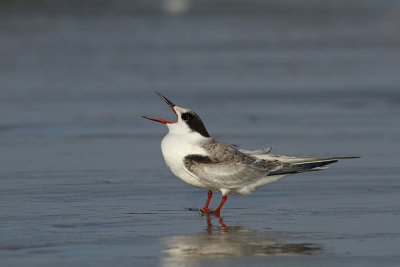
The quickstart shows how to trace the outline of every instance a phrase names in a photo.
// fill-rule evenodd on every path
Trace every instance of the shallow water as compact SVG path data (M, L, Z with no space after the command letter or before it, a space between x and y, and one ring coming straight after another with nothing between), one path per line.
M396 10L400 9L396 2L363 1L319 3L312 1L301 5L286 1L263 3L256 1L231 5L217 5L210 2L188 2L188 11L170 11L171 6L146 1L130 4L119 0L101 7L88 3L84 6L29 4L24 1L15 1L20 4L1 4L0 45L2 51L0 65L0 264L7 266L135 265L190 266L214 264L225 266L259 265L332 266L343 264L354 266L398 266L400 262L400 182L399 178L400 102L400 56ZM167 130L164 126L142 119L140 115L158 116L173 120L174 114L151 90L159 90L178 105L191 108L201 116L211 134L217 139L251 149L273 145L272 153L291 155L346 156L356 155L362 158L338 162L325 171L293 175L262 188L248 196L229 196L220 217L202 215L197 211L205 203L207 192L184 184L168 171L160 154L160 140ZM217 206L220 196L215 193L211 206Z

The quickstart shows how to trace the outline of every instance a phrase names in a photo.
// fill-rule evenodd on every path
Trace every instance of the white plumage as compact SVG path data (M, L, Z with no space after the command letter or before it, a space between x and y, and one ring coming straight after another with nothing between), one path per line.
M177 116L177 122L171 122L152 117L142 116L145 118L166 124L169 130L168 134L162 139L161 148L166 164L175 175L187 184L208 190L208 198L202 212L210 212L208 207L213 191L221 192L223 197L220 205L214 212L219 213L227 198L227 194L248 194L259 187L277 180L294 173L324 169L325 165L333 163L340 159L355 158L353 157L321 158L311 157L288 157L268 154L272 149L268 148L253 151L241 150L232 145L218 142L209 135L203 123L198 115L189 109L178 107L162 95L157 93L171 108Z

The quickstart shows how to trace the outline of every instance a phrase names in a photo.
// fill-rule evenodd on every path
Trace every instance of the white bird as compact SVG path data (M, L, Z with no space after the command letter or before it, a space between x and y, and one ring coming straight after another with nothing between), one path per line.
M211 212L219 214L222 207L227 199L227 194L238 194L245 195L266 184L271 183L291 174L325 169L325 165L336 162L341 159L357 158L359 157L332 157L328 158L306 157L291 157L269 154L270 148L252 151L239 149L234 145L218 142L210 136L199 116L189 109L176 106L160 93L156 92L169 106L177 116L177 121L173 122L146 116L141 117L165 124L169 130L168 134L163 138L161 145L162 153L166 163L172 173L187 184L208 190L208 198L201 212ZM213 191L222 193L222 201L214 211L209 211L209 204L212 197Z

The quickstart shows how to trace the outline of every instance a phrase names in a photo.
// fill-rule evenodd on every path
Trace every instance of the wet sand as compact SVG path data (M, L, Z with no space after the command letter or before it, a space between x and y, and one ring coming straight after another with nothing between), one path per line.
M320 8L317 3L297 7L296 18L286 8L290 1L265 7L256 1L251 4L254 10L232 6L226 9L194 5L183 15L166 14L158 5L140 5L129 8L98 8L78 10L55 7L25 9L11 5L6 16L1 16L1 48L8 53L1 55L0 138L0 264L6 266L66 266L77 265L116 266L137 265L192 266L216 265L223 266L337 266L341 264L356 266L398 266L400 262L400 181L399 177L400 101L398 70L400 66L399 40L395 38L394 4L367 1L369 5L356 1L344 12L340 0ZM158 116L173 120L174 114L151 90L159 90L178 105L191 108L201 116L212 136L221 141L238 144L247 149L273 146L272 153L289 155L358 156L362 158L338 162L325 171L293 175L261 188L249 196L229 196L220 217L199 214L198 209L205 203L207 192L184 184L170 173L162 160L160 142L167 129L162 125L142 119L140 115ZM218 205L221 195L215 194L211 206Z

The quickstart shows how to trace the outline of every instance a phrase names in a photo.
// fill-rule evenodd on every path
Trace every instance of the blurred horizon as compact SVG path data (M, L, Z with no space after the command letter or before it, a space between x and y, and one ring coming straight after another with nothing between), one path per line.
M400 79L400 33L399 3L395 1L296 1L292 0L280 1L195 1L191 0L139 1L118 0L114 1L75 1L17 0L0 3L0 75L0 102L14 99L71 98L127 98L146 97L148 91L158 90L171 93L189 92L200 98L200 93L209 90L222 95L227 93L239 96L251 93L256 96L268 93L275 95L311 95L360 94L364 96L398 98Z

